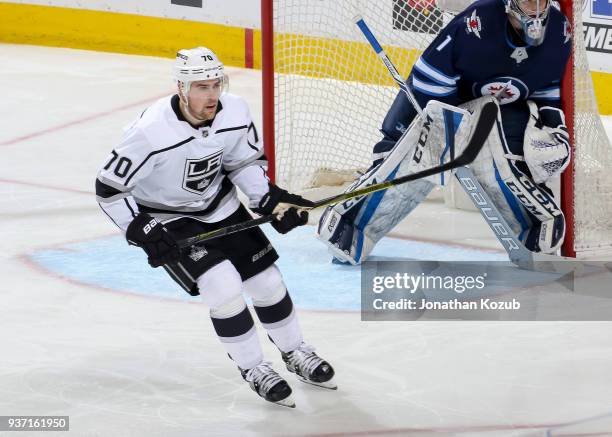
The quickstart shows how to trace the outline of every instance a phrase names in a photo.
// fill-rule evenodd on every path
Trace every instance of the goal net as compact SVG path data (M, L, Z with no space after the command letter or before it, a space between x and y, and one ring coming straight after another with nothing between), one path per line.
M268 158L273 161L271 167L277 183L294 191L354 179L357 173L367 168L371 162L372 146L382 138L379 129L383 119L399 90L354 23L354 17L358 14L364 18L402 75L406 77L422 52L456 13L472 2L466 0L262 0L262 34L264 77L264 132ZM575 1L575 6L568 2L562 7L570 18L577 17L572 24L574 40L573 66L564 79L564 94L572 96L564 103L569 125L574 129L574 167L568 170L564 182L564 208L569 225L566 252L572 256L574 250L583 251L612 248L612 177L605 170L612 167L612 152L598 114L582 37L580 14L581 2Z

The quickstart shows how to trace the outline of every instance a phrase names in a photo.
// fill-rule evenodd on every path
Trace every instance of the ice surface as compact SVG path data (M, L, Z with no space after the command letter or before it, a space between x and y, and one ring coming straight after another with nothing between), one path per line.
M339 390L334 393L299 383L284 371L295 391L295 411L262 402L242 380L215 337L206 309L196 300L183 295L168 279L147 267L139 250L128 247L94 202L93 185L97 169L120 136L121 128L157 97L171 92L170 60L39 47L0 45L0 224L2 242L0 296L0 415L70 415L72 436L299 436L400 435L423 436L525 436L612 435L612 323L361 322L356 307L359 291L358 269L330 265L325 249L313 239L311 226L282 237L269 233L282 255L280 266L295 297L305 337L336 367ZM434 201L416 210L413 217L377 248L377 255L437 259L489 259L504 256L477 214L446 210ZM261 118L259 72L230 68L232 91L247 98L257 121ZM282 371L280 356L259 330L266 355ZM610 133L612 120L605 118Z

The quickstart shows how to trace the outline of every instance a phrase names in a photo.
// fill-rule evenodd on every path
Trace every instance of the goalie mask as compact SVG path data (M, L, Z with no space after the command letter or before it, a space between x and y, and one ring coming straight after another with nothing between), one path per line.
M177 53L173 71L173 77L187 99L192 82L204 80L220 79L222 82L222 89L226 90L228 82L224 72L224 66L213 51L204 47L199 47L191 49L182 49Z
M525 42L531 46L539 46L544 40L550 7L552 0L504 0L506 7L506 12L512 21L518 22L518 28L517 30L520 36Z

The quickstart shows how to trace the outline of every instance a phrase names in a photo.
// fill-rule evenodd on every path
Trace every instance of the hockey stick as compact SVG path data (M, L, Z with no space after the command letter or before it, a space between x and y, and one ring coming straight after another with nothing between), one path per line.
M422 116L422 110L414 95L410 90L405 81L395 66L391 61L382 47L361 16L358 15L354 17L354 21L378 56L386 67L397 84L403 92L404 92L419 115Z
M179 248L183 249L191 246L195 244L214 239L245 230L273 221L275 217L274 215L267 215L240 223L222 228L207 232L201 233L189 238L177 241Z
M479 153L494 124L497 117L497 105L491 102L484 104L467 147L461 154L444 164L388 181L378 183L356 190L339 194L314 202L314 206L308 209L323 207L388 189L388 188L427 177L460 167L464 166L472 162ZM215 230L199 234L177 242L180 248L185 248L206 241L258 226L272 221L276 217L272 215L267 215L258 218Z
M460 167L464 166L474 161L482 148L497 118L498 106L491 101L483 105L482 109L469 142L465 149L460 155L444 164L407 175L388 181L375 184L359 189L343 193L315 202L315 207L327 206L387 189L391 187L437 174Z
M564 273L581 269L580 265L570 261L576 261L572 258L536 253L531 251L519 240L488 195L484 190L470 169L466 167L462 167L455 170L455 177L492 230L506 251L512 263L521 268L534 271Z

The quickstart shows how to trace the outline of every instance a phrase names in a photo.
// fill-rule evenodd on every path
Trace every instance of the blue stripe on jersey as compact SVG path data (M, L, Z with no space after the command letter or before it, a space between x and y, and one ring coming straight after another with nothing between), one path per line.
M437 83L441 85L451 86L455 86L457 81L460 77L459 75L454 77L449 76L429 65L421 56L414 65L414 69L418 71L423 75Z
M556 100L560 100L560 88L558 87L554 87L538 90L532 93L530 97L538 99Z
M414 89L424 94L437 97L446 96L457 92L457 86L450 87L438 85L423 81L419 79L413 73L412 80L412 84Z

